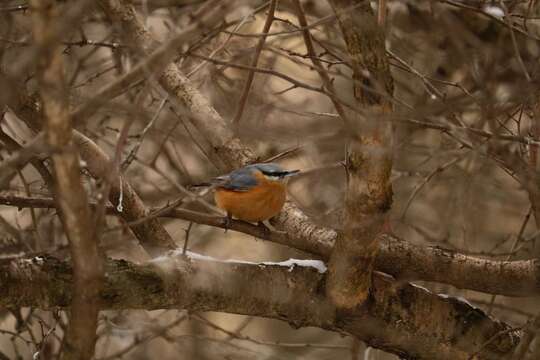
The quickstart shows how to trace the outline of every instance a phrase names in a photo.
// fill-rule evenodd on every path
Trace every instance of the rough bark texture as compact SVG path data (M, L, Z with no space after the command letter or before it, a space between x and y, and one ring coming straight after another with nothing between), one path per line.
M68 237L74 272L73 283L73 296L71 300L70 321L64 344L63 359L88 359L93 356L96 337L97 319L99 311L98 299L103 273L103 268L93 230L94 226L90 211L87 195L81 181L81 177L78 154L72 140L72 127L69 112L68 100L63 73L64 69L61 46L57 43L47 43L50 36L49 27L59 19L62 11L61 6L50 0L34 0L30 2L33 9L32 15L33 35L36 43L42 47L42 55L38 64L38 82L43 103L45 138L53 152L52 156L55 185L54 195L66 235Z
M503 323L493 320L481 311L460 300L433 294L423 288L408 284L398 288L390 277L374 272L372 295L363 307L350 311L339 311L324 295L326 276L313 268L297 267L291 269L280 266L188 260L177 257L161 257L140 265L121 260L108 260L105 286L101 293L101 305L103 309L167 309L182 308L194 311L217 311L282 319L295 327L315 326L334 331L346 331L371 345L410 359L468 359L471 354L477 352L477 359L506 359L519 342L520 333ZM49 256L40 256L32 258L0 263L0 306L37 306L44 309L69 305L71 298L72 269L68 263Z
M344 231L338 237L329 264L329 280L327 284L328 294L339 307L352 308L363 303L368 298L373 267L378 249L378 236L383 229L392 200L392 192L390 180L392 161L392 128L390 122L378 121L377 117L391 110L391 105L385 96L392 94L393 86L385 51L384 33L378 26L369 1L333 0L330 2L335 12L348 49L353 70L353 81L351 85L356 103L361 107L369 109L374 118L361 117L358 113L351 113L347 124L352 134L349 140L346 158L347 184L345 200Z

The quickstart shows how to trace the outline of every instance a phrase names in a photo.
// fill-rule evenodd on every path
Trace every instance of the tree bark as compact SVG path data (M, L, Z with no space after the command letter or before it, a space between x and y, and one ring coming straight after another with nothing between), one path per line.
M458 288L499 295L518 297L528 297L540 294L540 263L537 259L527 260L501 261L466 255L455 251L431 246L418 246L391 234L383 234L379 236L380 248L375 261L375 269L400 279L410 281L420 280L452 285ZM240 232L306 252L325 260L329 258L337 236L337 232L312 223L291 204L287 204L287 211L283 212L278 219L286 228L291 229L288 233L268 232L258 226L240 221L232 221L226 224L221 217L185 209L176 209L161 213L160 217L174 218ZM22 208L26 207L41 208L54 208L55 204L51 199L33 198L5 195L0 195L0 204ZM119 215L112 206L107 209L109 213ZM161 209L150 209L150 213Z
M50 34L50 27L60 20L62 6L51 0L31 0L33 36L37 46L41 48L41 55L37 64L38 70L38 82L43 105L45 138L52 151L52 157L55 185L54 196L63 226L68 239L73 265L73 296L71 300L70 321L63 348L62 359L89 359L93 356L96 339L97 320L99 311L98 300L103 274L103 268L94 231L94 226L89 206L88 197L82 184L78 153L72 139L72 126L69 111L68 94L64 79L64 68L62 50L59 43L49 41L55 36Z
M371 8L370 1L362 0L330 0L338 21L348 50L353 71L351 86L357 108L367 108L371 117L366 117L351 111L348 117L350 121L345 124L351 135L347 146L346 161L347 185L345 199L343 232L338 235L329 263L329 280L327 284L328 294L338 306L351 309L361 304L368 299L371 284L371 275L378 250L378 236L384 229L392 201L392 190L390 180L392 164L392 126L390 122L379 120L380 116L391 111L392 106L388 98L393 93L393 82L390 72L385 50L385 40L382 28L378 26L376 17Z
M106 281L100 297L101 309L187 309L193 311L216 311L281 319L294 327L313 326L333 331L347 332L373 346L409 359L467 359L477 351L477 359L506 359L519 342L521 333L503 323L492 319L480 310L458 299L433 294L423 288L409 284L397 287L391 278L378 272L374 273L371 295L365 307L347 311L337 310L324 294L326 276L313 268L297 266L291 269L283 266L195 260L172 256L163 256L144 264L136 264L122 260L108 260ZM71 303L73 274L69 263L49 256L39 256L34 258L0 262L0 306L35 306L45 309L67 306Z

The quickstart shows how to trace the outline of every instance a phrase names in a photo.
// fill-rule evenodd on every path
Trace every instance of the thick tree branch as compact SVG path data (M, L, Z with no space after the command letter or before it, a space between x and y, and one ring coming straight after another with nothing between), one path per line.
M73 143L71 121L69 110L68 95L65 89L63 55L59 43L49 43L50 30L61 18L62 6L50 0L31 0L33 34L36 44L43 49L38 62L38 81L43 102L45 138L47 143L53 151L52 157L55 183L54 197L57 203L64 229L69 241L73 264L74 274L69 327L64 345L62 359L90 359L93 355L96 338L97 318L99 311L98 299L103 273L102 263L99 255L97 242L94 237L93 224L86 192L82 184L79 163L79 156Z
M392 106L385 95L392 94L393 84L385 49L385 40L382 28L378 26L376 17L372 10L370 1L362 0L330 0L336 15L347 46L353 71L353 81L351 85L358 107L367 107L373 115L368 118L361 116L357 113L351 113L351 122L347 124L352 134L348 144L346 163L347 179L343 233L338 236L329 264L329 278L327 289L329 295L339 307L354 308L368 299L372 271L378 248L378 236L383 230L392 201L392 192L390 180L392 161L392 124L380 119L381 115L390 111ZM349 11L343 11L355 5L361 5Z
M380 248L375 261L375 269L401 279L428 281L452 285L458 288L473 290L486 293L520 297L527 297L540 294L540 262L535 260L498 261L465 255L458 252L437 247L429 247L414 245L391 234L382 234L379 239ZM325 260L329 258L337 236L337 232L313 224L289 202L286 211L281 214L278 220L289 228L296 229L285 234L278 232L269 232L257 226L240 221L233 221L226 225L222 217L184 209L176 209L161 213L160 217L170 217L240 232L300 250L320 257ZM53 199L31 198L0 194L0 204L22 208L28 207L41 208L55 208ZM107 208L109 214L118 214L113 206ZM152 213L162 210L157 208L148 212Z
M313 326L333 331L348 332L371 345L410 359L468 359L471 353L478 352L478 359L505 359L518 344L520 334L505 324L491 319L483 312L458 299L435 295L422 288L407 284L397 289L393 280L381 273L374 273L372 295L363 308L343 312L337 311L324 295L325 276L313 268L297 266L291 269L281 266L212 261L195 261L173 256L157 258L148 263L139 265L122 260L108 260L105 286L101 293L101 305L103 309L188 309L194 311L217 311L281 319L296 327ZM0 306L37 306L44 309L70 305L72 273L69 263L47 256L0 263Z

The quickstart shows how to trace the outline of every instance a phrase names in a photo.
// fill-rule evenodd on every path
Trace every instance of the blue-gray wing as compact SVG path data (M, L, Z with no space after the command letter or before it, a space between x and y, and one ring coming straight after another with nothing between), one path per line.
M243 168L232 172L230 174L216 178L217 182L217 186L228 190L237 191L246 191L253 187L257 185L257 180L252 174L250 169Z

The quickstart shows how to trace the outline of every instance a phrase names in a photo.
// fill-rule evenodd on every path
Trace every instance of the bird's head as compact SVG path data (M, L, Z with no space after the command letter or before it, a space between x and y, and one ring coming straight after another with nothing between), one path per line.
M253 171L260 172L265 179L269 181L286 182L288 178L297 174L301 171L299 170L286 170L277 164L273 163L256 163L258 164L249 165L248 167L252 168Z

